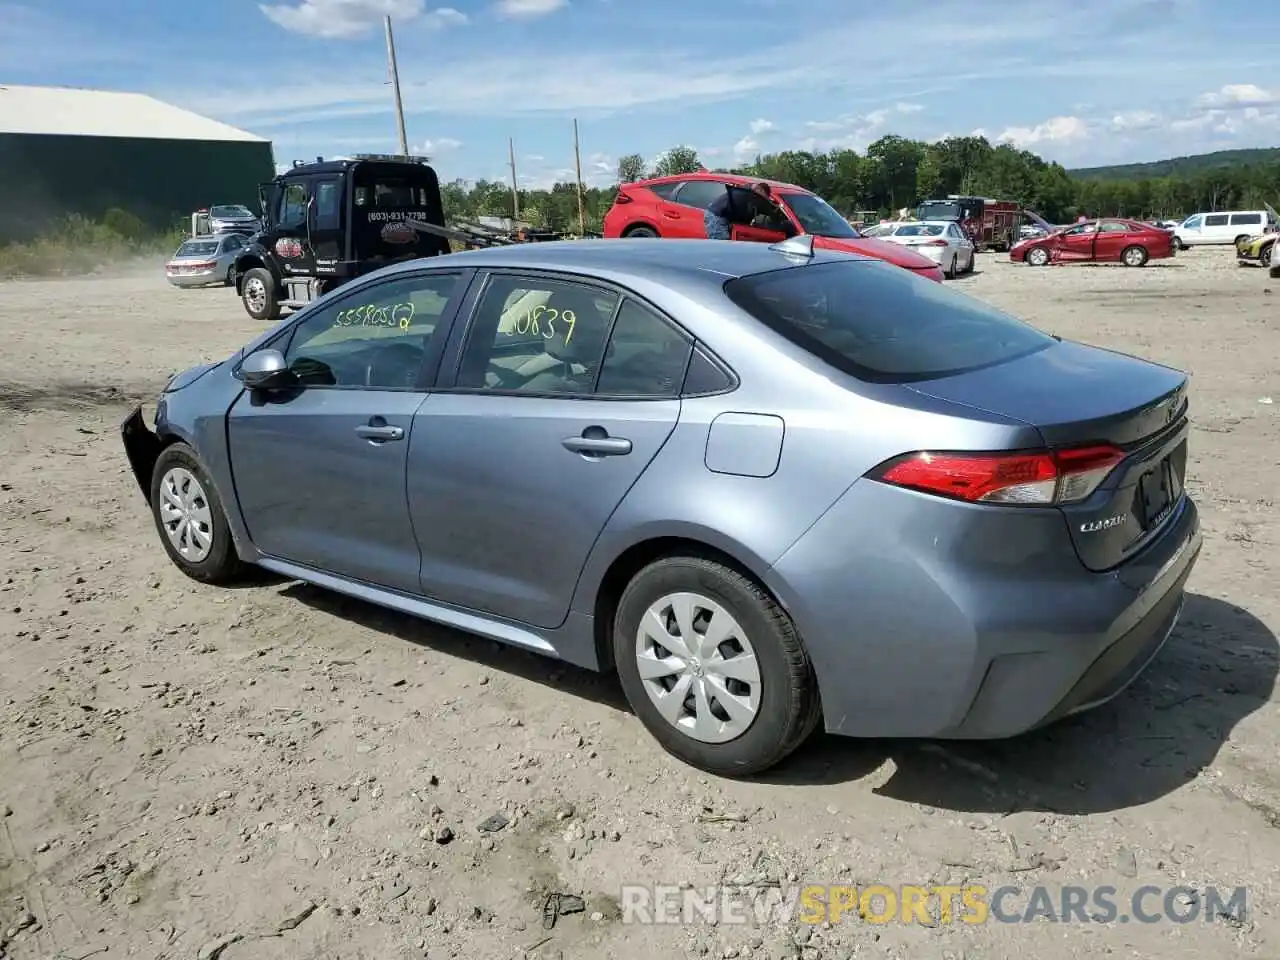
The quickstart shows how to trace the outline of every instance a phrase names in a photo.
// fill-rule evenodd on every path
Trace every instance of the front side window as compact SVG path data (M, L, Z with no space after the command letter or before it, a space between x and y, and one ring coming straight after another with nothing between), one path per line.
M1190 217L1184 222L1182 226L1187 229L1197 229L1201 226L1202 220L1201 215L1195 215Z
M788 206L807 234L837 238L857 238L861 235L833 208L822 199L812 194L788 193L779 197Z
M338 229L340 224L340 182L336 180L326 180L316 183L315 200L315 208L316 225L318 229L331 230Z
M305 222L308 197L308 192L305 183L293 182L286 185L281 195L281 203L278 222L283 225L294 225Z
M413 389L418 386L427 348L460 281L460 274L430 274L390 279L355 292L310 314L295 329L285 356L290 368L304 385L377 389Z
M776 270L729 280L723 289L730 300L754 318L832 366L859 379L875 382L913 382L953 375L1019 358L1055 343L1051 337L977 299L880 261L844 261Z

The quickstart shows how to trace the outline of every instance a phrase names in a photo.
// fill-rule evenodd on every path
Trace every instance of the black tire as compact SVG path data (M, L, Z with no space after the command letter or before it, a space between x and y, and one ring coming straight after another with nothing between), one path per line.
M1241 242L1249 239L1249 235L1245 234L1241 234L1234 238L1233 242L1233 246L1238 248Z
M948 279L953 279L957 277L958 273L958 255L953 255L949 269L944 272L944 276Z
M966 275L971 274L976 270L976 251L971 251L967 265L964 271L963 271Z
M151 500L153 519L162 544L171 561L187 576L202 583L219 584L234 582L245 574L246 568L236 552L223 507L216 490L192 449L184 443L176 443L165 448L158 457L152 471ZM194 561L180 553L171 541L163 511L165 478L175 468L185 470L200 486L199 496L207 505L210 517L207 531L212 541L206 556Z
M241 285L241 298L246 311L254 320L273 321L279 318L281 311L275 279L267 268L257 267L247 271ZM262 302L256 306L251 290L257 293L256 284L261 284Z
M1262 267L1270 267L1272 263L1275 247L1275 242L1265 245L1261 250L1259 256L1259 262Z
M1121 256L1121 262L1130 267L1142 267L1146 265L1149 259L1149 254L1145 247L1137 245L1133 245L1123 250Z
M656 238L660 236L657 230L644 225L638 225L630 228L622 235L627 238Z
M230 287L234 287L236 283L236 276L234 264L228 266L228 269L224 281L224 285Z
M706 772L731 777L751 776L776 765L802 744L818 725L821 714L815 675L805 648L790 618L767 593L747 577L715 561L695 556L674 556L658 560L639 571L623 592L614 618L612 643L620 681L631 707L645 727L670 754ZM705 743L683 733L662 717L646 691L636 660L636 640L642 618L651 605L670 593L694 592L716 602L738 622L755 652L761 683L759 710L750 725L736 738L720 743Z
M1177 237L1175 236L1172 241L1173 248L1180 252L1187 249L1187 245Z

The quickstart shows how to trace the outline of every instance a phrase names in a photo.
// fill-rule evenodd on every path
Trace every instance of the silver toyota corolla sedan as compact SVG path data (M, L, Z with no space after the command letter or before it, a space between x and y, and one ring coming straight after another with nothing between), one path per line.
M616 671L636 715L669 752L709 772L744 776L778 763L820 723L831 733L868 737L1001 738L1109 701L1140 673L1172 632L1201 542L1196 508L1184 491L1188 428L1185 375L1167 367L1051 336L962 293L873 259L813 250L799 237L777 245L644 239L524 244L402 263L349 283L280 323L230 358L176 375L162 390L152 429L137 409L122 425L123 443L170 559L187 575L210 584L232 580L249 564L592 669Z

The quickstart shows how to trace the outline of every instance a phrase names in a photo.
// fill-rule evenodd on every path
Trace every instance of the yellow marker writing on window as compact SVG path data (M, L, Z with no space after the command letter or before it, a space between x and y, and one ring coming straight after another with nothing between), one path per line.
M340 311L335 317L334 325L345 327L361 326L368 327L398 327L403 331L409 330L415 313L415 306L410 302L389 305L368 304Z
M570 343L576 324L576 314L571 310L559 310L540 305L517 317L508 332L509 336L536 336L548 340L555 339L558 334L557 321L561 321L568 327L565 336L565 344Z

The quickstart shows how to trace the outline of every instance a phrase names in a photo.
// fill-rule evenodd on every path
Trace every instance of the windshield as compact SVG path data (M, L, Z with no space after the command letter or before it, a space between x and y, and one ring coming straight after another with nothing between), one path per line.
M806 233L818 236L838 238L859 238L860 234L833 208L823 200L811 194L789 193L777 196L787 205Z
M219 205L210 208L209 215L212 218L253 218L254 214L246 207L241 205Z
M175 255L176 258L204 256L211 256L216 253L218 245L217 241L195 241L183 243Z
M938 236L942 234L943 230L943 226L936 224L913 224L898 227L895 232L895 236L906 237Z
M948 201L928 201L920 204L917 209L917 217L923 220L928 219L959 220L962 216L962 209L959 203Z
M1012 360L1055 343L1051 337L975 298L882 261L825 262L746 276L726 282L724 289L730 300L767 326L835 368L860 379L884 383L912 382L950 376Z

